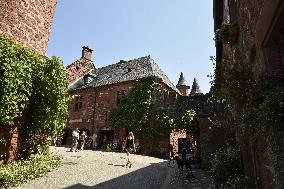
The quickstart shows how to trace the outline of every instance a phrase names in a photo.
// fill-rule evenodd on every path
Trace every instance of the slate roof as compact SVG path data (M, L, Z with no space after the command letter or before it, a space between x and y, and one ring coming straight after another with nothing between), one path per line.
M187 86L187 83L184 76L182 72L181 73L181 74L179 78L178 84L175 86Z
M194 79L191 90L191 94L198 93L202 93L200 89L199 85L196 78L194 78Z
M127 61L121 61L115 64L109 65L105 67L90 70L85 76L92 76L92 81L86 84L84 82L84 77L79 78L79 79L69 86L69 90L76 90L82 88L103 86L127 81L131 81L148 77L156 77L161 79L163 83L164 83L178 93L180 93L178 89L173 85L169 79L154 61L150 56L147 56L136 59Z

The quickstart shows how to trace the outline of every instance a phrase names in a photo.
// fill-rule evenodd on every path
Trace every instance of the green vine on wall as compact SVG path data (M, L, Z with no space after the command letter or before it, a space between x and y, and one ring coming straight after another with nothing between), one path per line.
M125 128L132 131L140 137L149 139L158 138L168 137L172 130L176 129L178 130L187 128L193 130L193 126L191 123L195 115L195 111L191 110L185 111L181 118L176 118L164 110L160 109L155 106L153 99L154 94L159 93L159 86L155 78L145 78L137 81L134 85L128 96L122 99L119 105L113 110L109 116L109 123L111 127L116 128Z
M278 188L284 188L284 151L283 144L284 130L283 126L284 120L284 87L277 87L270 90L262 103L255 107L248 108L242 112L241 118L241 126L244 130L248 130L252 135L261 135L267 142L269 150L271 154L271 158L274 172L276 180L276 184Z
M27 110L29 115L28 121L25 126L28 130L24 130L30 135L41 134L48 129L52 134L56 134L65 128L68 103L69 99L67 91L67 74L64 69L62 62L59 58L53 57L50 59L36 53L30 49L20 46L5 38L0 36L0 122L2 126L9 125L13 125L16 119L21 116L24 110Z

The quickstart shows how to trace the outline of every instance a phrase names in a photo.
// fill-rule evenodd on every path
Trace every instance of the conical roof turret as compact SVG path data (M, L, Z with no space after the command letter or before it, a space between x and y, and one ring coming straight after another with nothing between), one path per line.
M179 78L178 84L176 85L177 87L180 86L187 86L187 83L184 76L182 72L181 73L181 74Z
M196 78L195 77L192 85L191 92L190 94L202 93L200 89L199 85Z

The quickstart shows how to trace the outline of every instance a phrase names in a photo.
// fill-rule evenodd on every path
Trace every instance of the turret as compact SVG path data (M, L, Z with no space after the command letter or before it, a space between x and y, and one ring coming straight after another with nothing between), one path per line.
M190 94L191 96L194 95L198 94L202 94L201 90L200 89L199 85L196 78L194 78L194 79L191 90Z
M178 84L176 86L179 91L180 91L183 96L187 96L188 94L189 85L188 87L187 84L187 83L184 76L182 72L181 73L181 74L179 78Z

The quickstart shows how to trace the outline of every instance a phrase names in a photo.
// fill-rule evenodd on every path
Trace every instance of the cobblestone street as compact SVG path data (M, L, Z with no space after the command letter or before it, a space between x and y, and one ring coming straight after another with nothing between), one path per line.
M127 168L124 166L126 162L126 155L123 153L92 151L89 150L77 152L69 152L69 148L59 147L50 147L51 152L62 155L64 158L61 166L59 169L49 173L43 177L21 186L12 188L15 189L48 189L55 188L76 189L85 188L106 189L110 188L125 189L169 189L198 188L211 188L211 180L202 170L194 170L193 174L197 177L190 182L181 177L178 181L178 174L176 165L167 166L167 161L152 157L137 155L132 155L133 164L132 168Z

